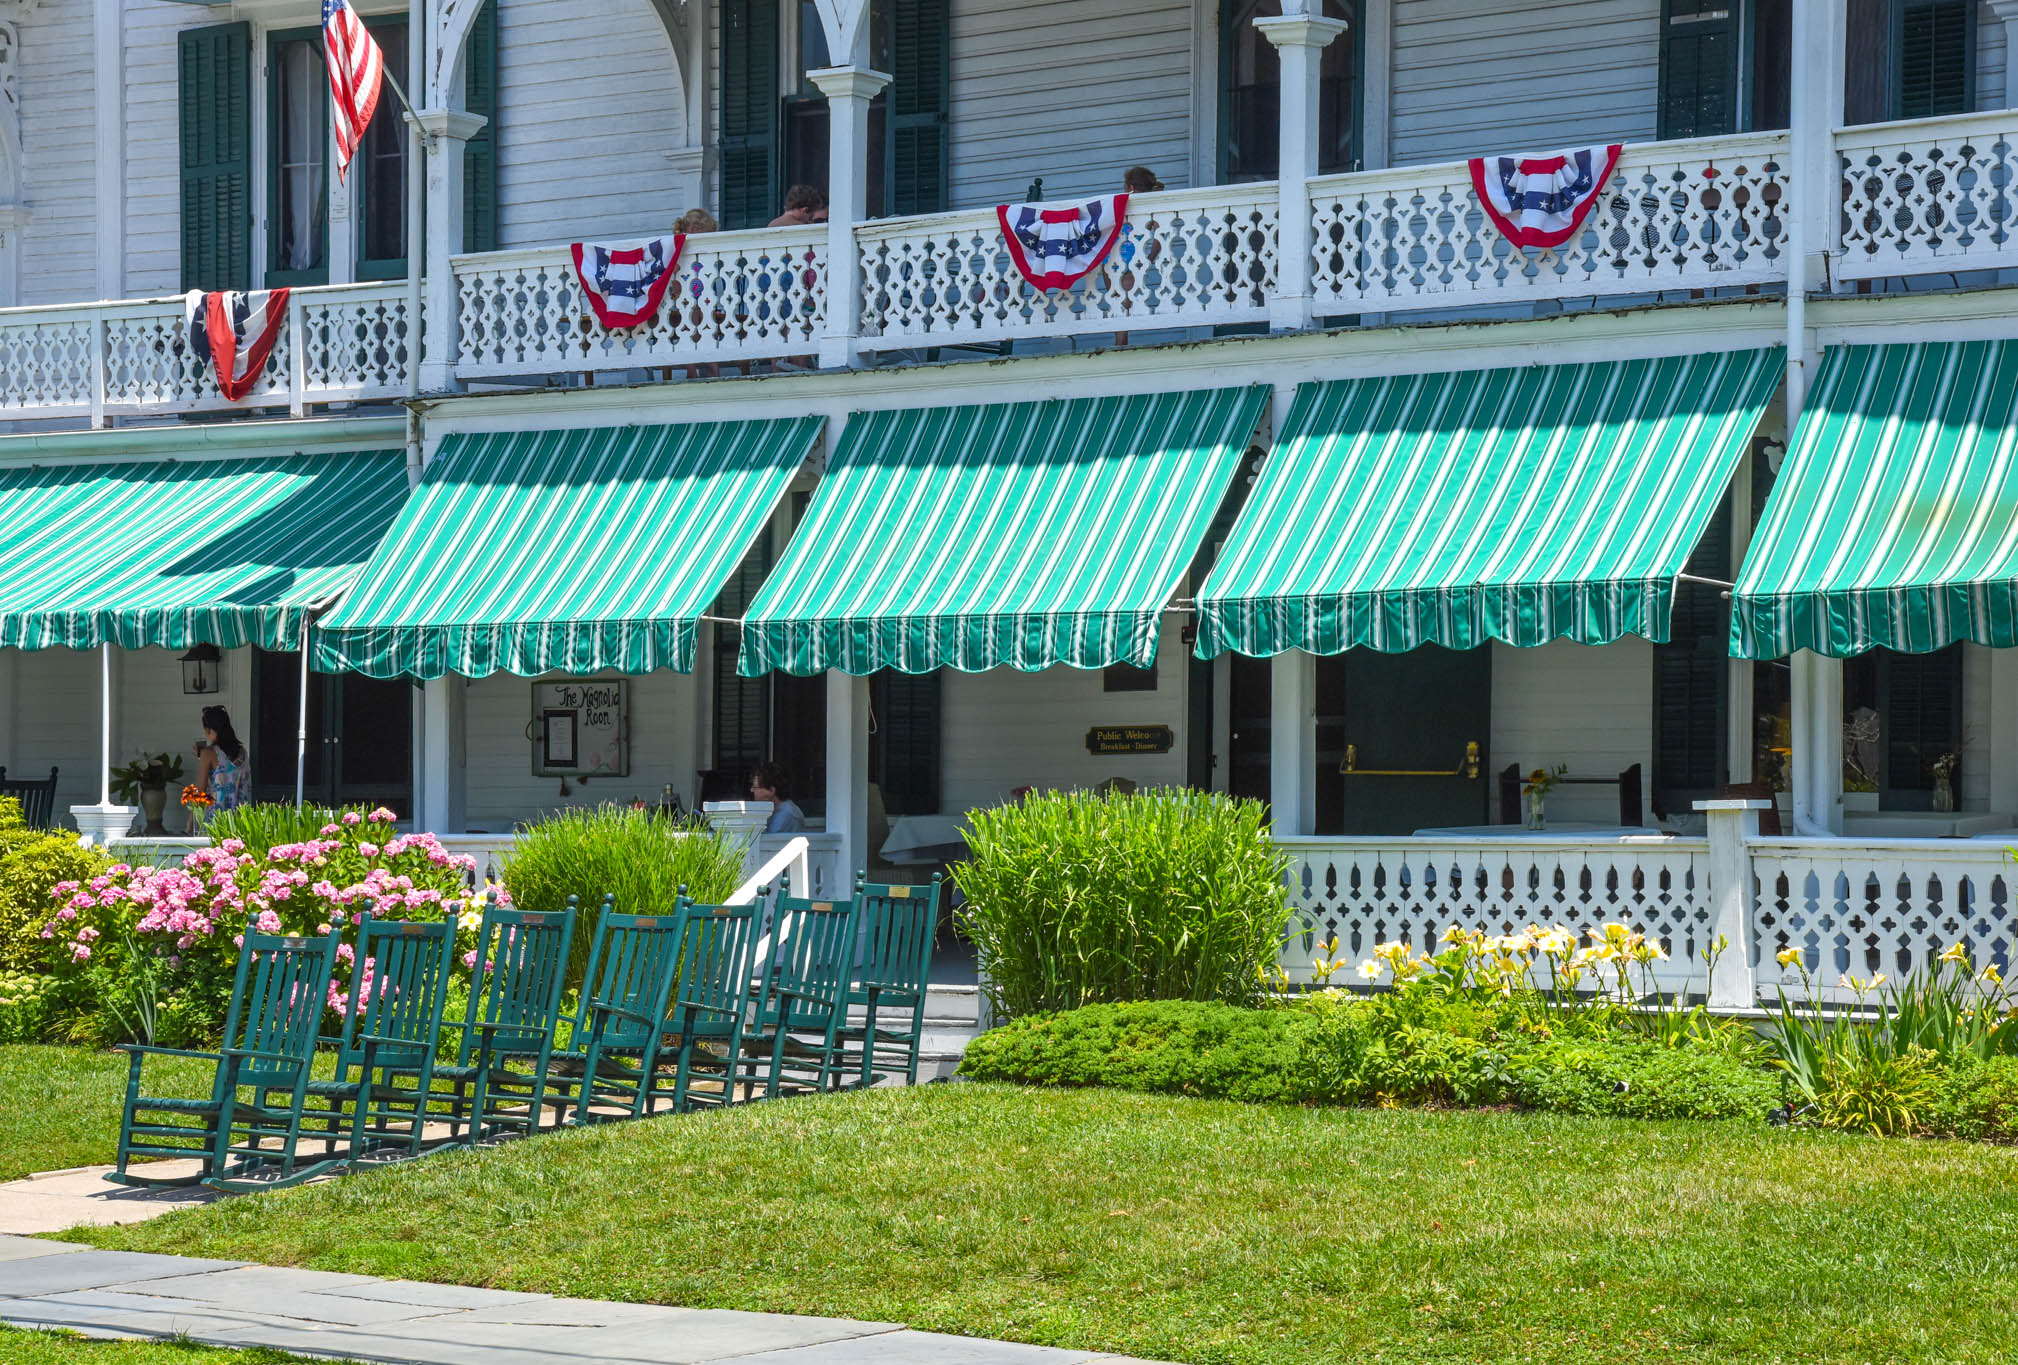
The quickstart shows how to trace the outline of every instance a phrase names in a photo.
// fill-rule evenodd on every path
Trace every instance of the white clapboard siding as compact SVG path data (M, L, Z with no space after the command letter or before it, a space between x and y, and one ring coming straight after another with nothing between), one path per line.
M499 0L499 88L500 244L503 248L668 230L689 205L669 154L685 145L684 98L671 41L651 4L641 2L585 7L573 0Z
M1105 693L1102 671L1057 667L1030 674L1002 668L979 674L947 670L942 675L942 809L950 813L1003 803L1017 787L1059 788L1092 787L1111 777L1127 778L1142 787L1180 785L1185 777L1184 730L1188 653L1175 618L1168 618L1159 647L1158 690ZM1177 741L1164 755L1094 755L1087 752L1085 738L1088 726L1120 724L1169 725Z
M100 799L100 658L97 651L56 648L30 652L8 651L14 655L14 699L4 723L12 737L9 778L44 779L52 765L60 769L56 802L59 823L66 821L69 805L95 803ZM115 731L115 761L124 761L120 748L131 749Z
M181 288L178 31L225 21L204 8L167 2L130 5L124 22L126 234L124 293L130 297L151 297L175 292ZM262 56L255 51L253 71L259 71Z
M691 805L698 762L695 753L697 686L692 676L663 671L627 678L630 742L630 776L570 782L571 796L562 798L559 778L532 776L532 746L526 730L531 720L532 680L498 673L470 683L466 691L466 808L470 827L496 833L555 809L642 798L654 801L668 783Z
M1172 189L1187 184L1191 142L1193 5L1188 0L951 0L950 207L961 208L1021 200L1032 179L1042 176L1048 198L1120 190L1122 173L1133 164L1149 165Z
M20 18L19 74L14 82L20 111L22 197L33 214L21 238L19 302L30 305L76 301L96 296L95 93L90 0L63 0L25 11Z
M1494 775L1517 762L1523 771L1566 764L1572 777L1612 777L1634 763L1642 764L1643 801L1651 791L1653 734L1652 645L1629 636L1606 646L1585 646L1561 640L1532 649L1492 644L1492 729L1489 754ZM1617 789L1609 786L1564 786L1547 796L1548 818L1609 823L1617 819ZM1496 780L1490 797L1497 806Z
M1504 152L1541 151L1599 142L1652 140L1657 128L1659 0L1537 0L1515 7L1498 0L1395 0L1391 158L1398 165L1429 163Z

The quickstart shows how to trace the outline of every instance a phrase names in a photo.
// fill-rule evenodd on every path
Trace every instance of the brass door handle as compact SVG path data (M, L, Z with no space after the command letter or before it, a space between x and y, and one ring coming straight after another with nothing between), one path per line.
M1460 777L1470 780L1478 779L1480 764L1480 747L1478 741L1468 741L1463 761L1452 770L1395 770L1365 769L1358 767L1357 745L1348 743L1338 772L1344 775L1375 777Z

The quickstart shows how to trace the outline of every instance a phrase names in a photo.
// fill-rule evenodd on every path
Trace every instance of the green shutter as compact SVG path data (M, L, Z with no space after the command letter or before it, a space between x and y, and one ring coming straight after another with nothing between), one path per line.
M942 212L948 207L949 155L947 120L950 82L948 0L893 0L892 17L893 79L889 125L890 211L898 216Z
M1941 755L1959 750L1961 741L1962 646L1958 643L1928 654L1879 653L1879 706L1881 743L1880 806L1886 808L1928 808L1935 783L1932 765Z
M1738 33L1736 18L1740 0L1663 0L1662 16L1658 137L1664 140L1728 134L1736 130Z
M465 52L465 88L467 112L487 118L484 128L465 145L463 251L492 251L498 248L499 174L497 155L498 83L498 6L495 0L485 0L472 25Z
M941 671L913 675L888 670L872 677L871 702L875 728L872 740L871 773L881 790L886 813L891 816L935 814L941 810Z
M242 290L251 288L251 128L250 23L240 22L182 31L178 36L180 163L181 273L183 289Z
M1966 112L1971 104L1974 0L1905 0L1900 26L1897 118L1907 119Z
M777 0L722 0L721 183L721 223L726 230L763 226L778 212L777 149L779 35Z
M1690 799L1713 796L1719 784L1724 743L1724 704L1728 675L1728 604L1720 590L1700 582L1677 582L1671 611L1669 641L1653 646L1655 697L1654 769L1652 791L1654 809L1667 814L1686 813ZM1684 572L1697 577L1720 580L1729 577L1729 512L1721 511L1712 520Z

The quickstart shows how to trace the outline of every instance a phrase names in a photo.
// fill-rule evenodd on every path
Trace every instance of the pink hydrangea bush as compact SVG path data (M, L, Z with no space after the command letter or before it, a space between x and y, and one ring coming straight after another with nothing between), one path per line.
M377 965L356 955L356 930L367 912L380 919L437 920L464 901L475 860L448 852L431 833L397 833L392 810L346 811L307 841L276 845L262 855L234 837L187 855L177 867L116 866L85 883L65 882L54 887L56 910L41 934L61 942L73 969L82 970L91 962L94 945L131 934L136 947L165 959L169 988L214 1003L213 1017L222 1020L247 922L263 933L340 935L337 965L329 991L329 1006L341 1016L372 995Z

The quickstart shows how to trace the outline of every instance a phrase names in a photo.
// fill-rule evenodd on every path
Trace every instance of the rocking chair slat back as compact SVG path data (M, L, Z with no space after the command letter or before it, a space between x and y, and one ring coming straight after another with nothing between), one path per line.
M488 905L480 928L476 961L485 978L482 990L472 993L468 1019L472 1025L480 1023L549 1034L558 1016L577 905L573 896L563 911L531 911ZM466 1063L479 1040L475 1029L465 1029L461 1057Z
M663 1020L674 971L678 968L685 927L685 903L669 914L617 914L612 910L613 900L607 899L596 930L577 1019L576 1039L584 1038L593 1021L596 1005L607 1005L628 1013L611 1015L603 1021L602 1046L613 1049L635 1048L649 1041Z
M227 1023L225 1047L304 1060L313 1054L326 1007L335 954L336 936L304 937L263 934L248 927L243 940L231 1013ZM257 1085L273 1079L290 1088L296 1080L294 1068L251 1058L240 1072L240 1084Z
M857 994L872 988L921 993L925 988L942 891L941 877L936 874L928 885L857 884L858 941L862 944L856 969Z
M358 964L339 1076L358 1061L364 1036L396 1040L405 1046L394 1048L380 1042L375 1057L385 1065L418 1064L428 1054L440 1025L452 963L456 906L450 905L444 922L422 922L365 919L360 928L356 960ZM361 999L355 998L366 963L371 967L372 983Z
M753 962L764 903L761 897L754 904L737 906L688 906L681 934L679 978L675 1009L697 1009L721 1016L741 1010L753 971Z
M779 899L775 920L772 970L765 975L769 985L761 1018L767 1026L777 1021L781 1011L789 1010L792 1022L804 1021L807 1027L825 1027L832 1012L843 1005L848 990L856 951L854 931L855 901L816 901L785 896Z

